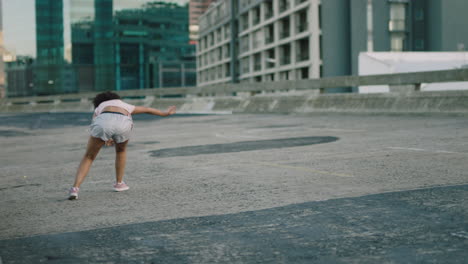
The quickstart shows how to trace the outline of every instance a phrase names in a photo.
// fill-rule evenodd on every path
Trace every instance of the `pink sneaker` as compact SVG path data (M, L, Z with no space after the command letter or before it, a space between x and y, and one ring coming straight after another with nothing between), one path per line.
M78 196L79 188L75 187L71 187L73 188L70 188L69 193L69 198L67 199L72 200L78 199Z
M117 183L113 185L115 191L119 192L128 190L129 188L128 184L127 186L125 182L120 182L122 183Z

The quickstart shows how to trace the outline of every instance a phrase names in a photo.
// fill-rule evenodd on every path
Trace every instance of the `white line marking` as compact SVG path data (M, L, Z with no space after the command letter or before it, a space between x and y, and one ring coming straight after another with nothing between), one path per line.
M468 153L458 152L449 151L441 150L430 150L417 148L413 148L395 147L386 147L390 149L401 150L407 150L414 151L425 152L436 153L453 154L466 154Z
M255 164L266 166L278 167L281 168L298 170L302 171L306 171L314 173L322 174L327 175L342 177L353 177L352 175L341 173L336 173L324 171L316 170L306 167L297 166L285 165L274 163L267 162L263 162L251 161Z
M388 147L389 149L404 150L420 151L427 151L424 149L416 148L412 148L396 147Z
M244 136L240 135L230 136L222 134L216 133L215 132L215 136L221 138L232 140L237 138L242 139L265 139L264 137L252 136Z

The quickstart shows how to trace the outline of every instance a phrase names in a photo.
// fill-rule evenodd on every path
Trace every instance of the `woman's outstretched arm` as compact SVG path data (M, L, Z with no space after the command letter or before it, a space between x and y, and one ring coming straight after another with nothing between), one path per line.
M154 108L140 106L136 106L132 113L133 114L140 114L144 113L149 114L161 116L168 116L174 114L176 111L176 107L174 106L170 106L166 111L162 111L158 109Z

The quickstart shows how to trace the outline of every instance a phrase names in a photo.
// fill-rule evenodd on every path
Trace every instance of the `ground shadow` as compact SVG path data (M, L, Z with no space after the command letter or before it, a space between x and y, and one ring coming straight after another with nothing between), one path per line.
M328 136L317 136L313 137L305 137L287 138L266 140L237 142L224 144L220 144L202 145L163 149L150 151L152 157L165 157L190 156L204 154L212 154L227 153L247 151L284 148L303 146L332 142L336 141L340 138Z

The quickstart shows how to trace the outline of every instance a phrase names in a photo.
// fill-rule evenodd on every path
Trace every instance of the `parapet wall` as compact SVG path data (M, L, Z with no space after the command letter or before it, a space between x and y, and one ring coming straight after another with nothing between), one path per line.
M130 103L164 109L170 105L177 105L179 113L300 113L323 112L355 112L378 113L468 113L468 90L458 91L420 91L421 83L447 82L468 81L468 69L454 69L454 70L363 76L344 76L307 80L270 82L260 83L226 84L204 87L165 88L121 91L117 92ZM0 99L0 113L93 111L91 102L96 93L80 93L63 95ZM326 90L331 88L366 85L380 85L389 84L391 93L360 94L352 93L327 94Z
M166 98L145 97L144 99L127 99L126 101L133 104L153 107L163 109L171 105L177 105L179 113L302 113L325 112L388 113L468 113L468 91L445 91L442 92L394 93L372 94L320 94L309 92L270 93L251 96L228 96L206 97ZM41 112L91 112L93 108L90 100L81 100L77 102L52 102L16 104L11 104L4 103L0 104L0 113Z

